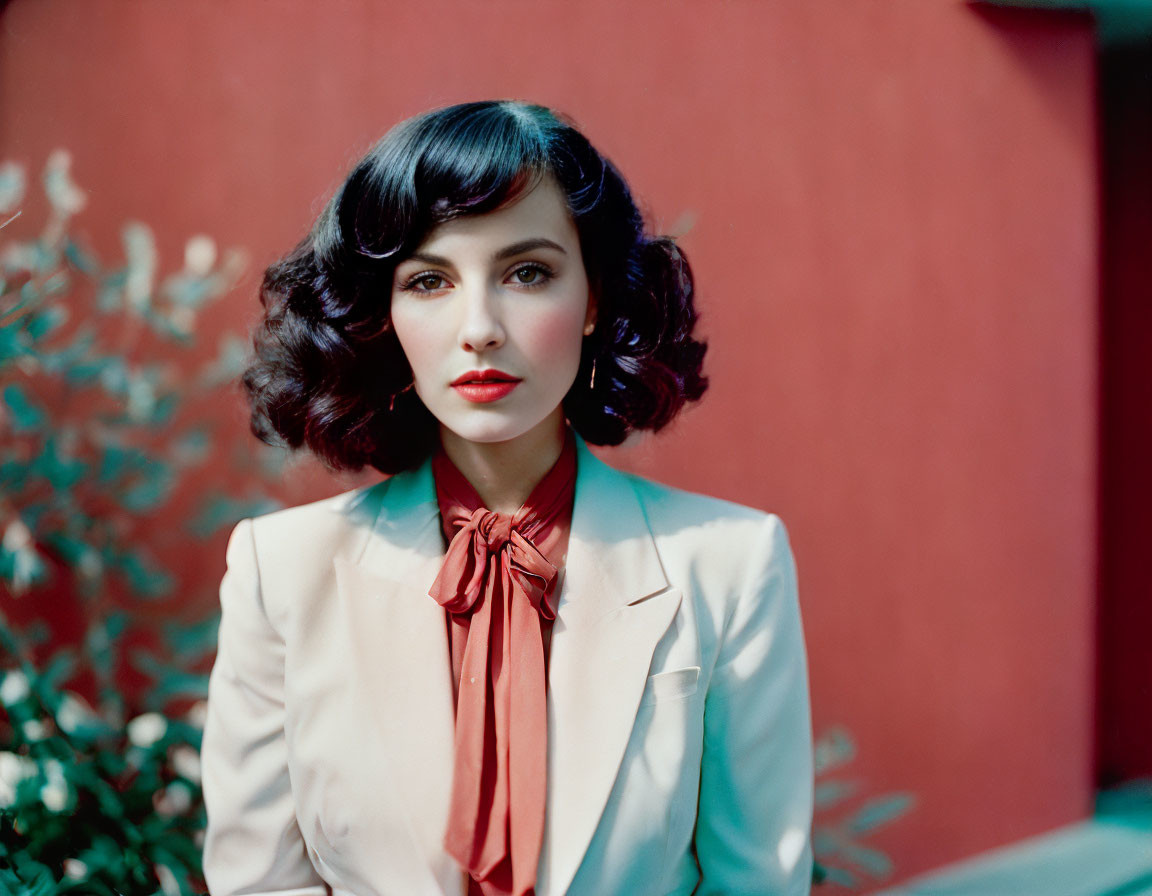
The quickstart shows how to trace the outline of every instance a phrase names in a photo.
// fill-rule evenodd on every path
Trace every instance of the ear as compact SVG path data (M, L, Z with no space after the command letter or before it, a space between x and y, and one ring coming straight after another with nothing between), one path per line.
M585 335L589 335L597 320L599 303L597 292L594 288L590 287L589 291L587 308L584 325L584 331Z

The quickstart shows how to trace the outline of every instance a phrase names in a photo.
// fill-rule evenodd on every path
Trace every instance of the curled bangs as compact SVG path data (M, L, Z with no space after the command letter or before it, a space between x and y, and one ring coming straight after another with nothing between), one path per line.
M395 263L412 252L433 227L459 216L484 214L507 205L530 190L552 170L550 154L555 133L564 126L545 108L497 101L465 104L404 122L386 135L349 178L339 202L336 221L362 257Z

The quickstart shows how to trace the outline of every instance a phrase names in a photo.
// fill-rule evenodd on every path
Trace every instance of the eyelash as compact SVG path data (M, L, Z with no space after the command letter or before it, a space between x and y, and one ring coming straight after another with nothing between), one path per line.
M541 276L536 280L530 283L518 282L515 285L522 289L529 290L539 288L555 277L553 270L548 266L539 262L525 262L515 267L509 274L509 279L513 278L522 271L528 270L536 272ZM418 287L422 281L436 278L447 283L447 278L435 271L424 271L413 275L405 280L400 286L401 290L416 292L434 292L443 287L430 288L424 289Z

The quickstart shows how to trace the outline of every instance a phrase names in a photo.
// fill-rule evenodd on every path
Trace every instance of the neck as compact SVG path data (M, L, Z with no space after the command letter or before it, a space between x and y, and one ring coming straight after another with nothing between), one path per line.
M488 509L501 513L514 514L526 502L532 491L558 459L563 448L566 424L561 413L549 417L527 433L509 441L486 443L469 441L441 426L441 440L445 453L470 483Z

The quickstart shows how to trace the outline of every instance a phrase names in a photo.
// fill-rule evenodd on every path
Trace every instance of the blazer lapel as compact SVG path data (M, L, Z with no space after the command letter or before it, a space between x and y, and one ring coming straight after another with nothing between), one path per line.
M365 503L354 512L367 519L375 512L375 520L357 561L334 560L339 594L365 648L356 650L360 671L370 682L371 714L380 733L379 748L409 828L422 856L400 848L390 854L417 859L412 869L417 878L429 872L441 883L459 881L459 870L441 848L448 814L453 767L454 731L452 684L444 611L427 593L442 563L443 545L430 465L426 463L416 471L401 473L365 493Z
M612 788L630 736L656 645L666 632L681 602L681 592L669 587L643 510L628 478L599 461L578 438L578 475L567 559L550 649L548 704L548 805L537 889L550 893L566 892L592 838Z
M578 437L578 472L573 517L549 659L547 813L537 892L565 893L592 838L611 791L630 736L654 650L679 608L682 594L669 586L640 503L628 478L599 461ZM421 856L412 854L414 879L429 872L442 886L458 892L459 870L442 849L453 771L454 729L451 672L443 610L427 594L443 560L443 544L430 464L397 476L366 492L353 514L373 523L357 559L334 559L339 594L364 646L356 649L356 671L369 679L382 756Z

